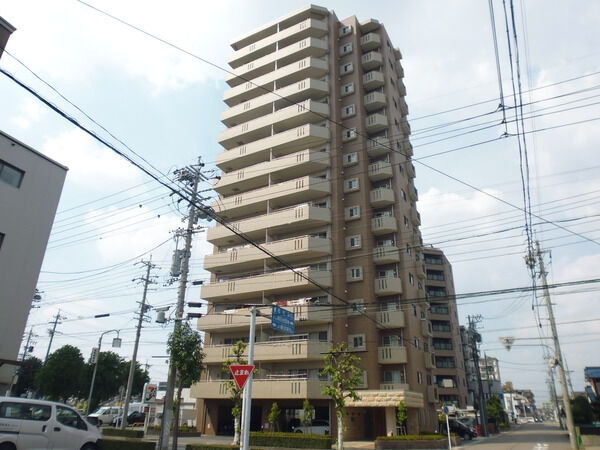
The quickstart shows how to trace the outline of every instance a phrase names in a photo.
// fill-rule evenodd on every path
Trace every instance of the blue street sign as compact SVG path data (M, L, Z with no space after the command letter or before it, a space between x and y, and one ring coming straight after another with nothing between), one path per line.
M293 335L295 332L294 313L283 308L278 306L272 306L272 322L271 324L273 329L280 331L284 333Z
M449 408L446 406L444 406L443 409L442 408L444 414L447 415L448 415L449 411Z

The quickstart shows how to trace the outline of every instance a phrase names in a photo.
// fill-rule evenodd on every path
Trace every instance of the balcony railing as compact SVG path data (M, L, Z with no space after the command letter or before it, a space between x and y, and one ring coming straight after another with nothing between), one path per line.
M377 311L376 316L379 328L405 328L405 320L404 311L400 310L391 310L387 311Z
M381 53L374 51L372 51L365 54L361 57L361 61L364 69L366 71L372 70L379 67L383 64L383 57Z
M322 360L324 356L331 348L331 343L316 341L310 341L306 339L302 340L255 342L255 361L299 361ZM204 362L208 364L220 363L230 357L231 345L204 346L205 357Z
M406 347L402 346L383 346L378 348L378 360L379 364L403 364L407 362L407 354Z
M392 216L383 216L379 217L376 217L371 220L371 229L372 233L376 235L383 234L391 233L397 231L397 225L396 218Z
M260 379L253 379L252 394L253 399L303 399L307 398L316 399L324 399L328 398L322 392L326 382L313 379ZM196 398L211 399L229 399L231 394L227 388L227 381L202 381L193 385L191 389L191 396Z
M360 40L361 47L363 51L369 51L381 46L381 40L380 36L376 33L369 33L362 36Z
M375 278L375 295L380 296L402 294L402 283L400 278L387 277L383 278Z

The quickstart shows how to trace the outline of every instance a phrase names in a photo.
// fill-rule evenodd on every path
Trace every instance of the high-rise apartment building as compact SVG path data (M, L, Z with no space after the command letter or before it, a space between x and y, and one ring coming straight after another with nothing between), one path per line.
M421 254L420 216L416 208L415 169L413 165L400 51L392 45L384 26L375 19L359 22L354 16L340 21L332 11L311 5L261 27L234 41L224 99L229 108L220 117L227 128L218 139L224 149L216 161L223 174L214 187L220 198L211 206L237 230L295 268L295 272L254 247L228 228L219 224L208 231L207 240L214 245L214 253L205 257L204 268L212 273L211 283L203 285L201 297L209 302L208 314L199 320L198 328L205 332L206 378L192 388L192 395L198 398L197 427L206 434L232 434L231 407L222 366L235 342L248 339L249 304L260 305L257 323L255 361L259 370L253 383L252 430L263 428L273 401L283 410L280 428L285 430L298 423L304 398L316 407L316 419L329 421L335 433L335 416L331 400L321 392L327 381L320 373L327 350L344 341L359 357L363 375L359 401L348 403L348 438L367 438L396 432L395 409L402 400L408 407L408 433L437 429L437 390L432 377L434 362L430 347L431 329L424 287L425 272ZM271 329L269 315L273 304L295 312L295 335L287 335Z
M425 286L430 306L430 318L433 332L432 343L435 354L435 368L433 372L438 389L439 400L441 404L452 404L460 408L465 408L468 402L468 391L465 371L463 349L460 336L460 331L453 279L452 268L444 254L440 249L432 248L425 248L423 252L426 274Z

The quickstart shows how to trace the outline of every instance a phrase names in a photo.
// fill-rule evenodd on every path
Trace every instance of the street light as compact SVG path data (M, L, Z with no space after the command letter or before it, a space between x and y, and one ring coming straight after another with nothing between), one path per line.
M102 333L99 338L98 345L96 352L91 353L96 356L93 357L94 367L90 388L86 409L86 415L90 414L89 413L93 391L97 370L100 351L101 349L102 339L104 335L113 332L117 332L117 337L113 338L112 345L113 348L120 348L122 340L119 338L120 330L110 330Z

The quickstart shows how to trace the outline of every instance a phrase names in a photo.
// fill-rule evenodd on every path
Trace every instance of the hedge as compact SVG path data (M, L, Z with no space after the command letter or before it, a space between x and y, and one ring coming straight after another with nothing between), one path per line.
M156 442L152 441L142 440L127 438L109 438L105 439L102 439L101 448L103 450L154 450L156 446Z
M377 440L434 440L440 440L447 439L447 435L432 434L422 435L408 435L386 436L380 436L375 439Z
M144 438L144 431L137 429L123 429L111 427L107 427L102 429L102 434L105 436L113 436L133 438Z
M332 443L332 437L328 435L305 434L297 433L269 432L250 432L250 445L281 448L298 448L321 449L331 449Z

